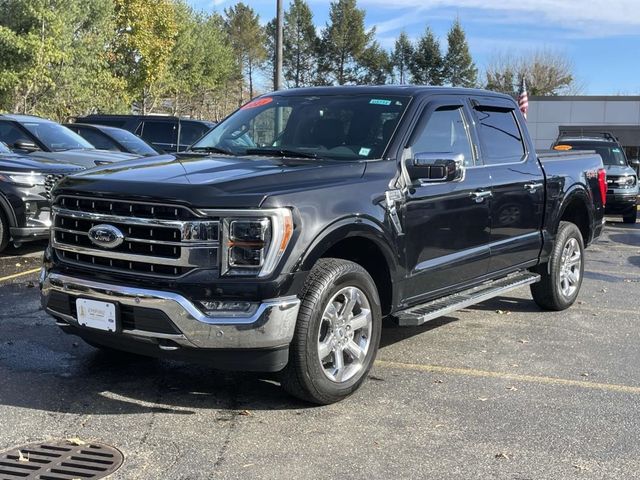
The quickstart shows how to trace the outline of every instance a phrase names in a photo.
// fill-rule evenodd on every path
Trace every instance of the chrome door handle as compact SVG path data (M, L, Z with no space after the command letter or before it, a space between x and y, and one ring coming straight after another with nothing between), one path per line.
M524 185L524 188L532 193L535 193L536 190L543 187L545 185L541 182L532 182L534 183L529 183Z
M493 197L492 196L492 192L490 191L484 191L480 190L480 191L471 192L469 197L477 203L481 203L487 198Z

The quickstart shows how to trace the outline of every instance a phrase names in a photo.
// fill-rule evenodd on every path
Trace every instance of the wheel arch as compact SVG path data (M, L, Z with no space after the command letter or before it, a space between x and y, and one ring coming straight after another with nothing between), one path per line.
M554 236L557 232L561 221L568 221L574 223L578 228L582 234L584 245L588 245L591 241L593 236L593 208L588 207L593 201L584 187L574 186L567 194L561 203L557 218L553 222L553 232Z

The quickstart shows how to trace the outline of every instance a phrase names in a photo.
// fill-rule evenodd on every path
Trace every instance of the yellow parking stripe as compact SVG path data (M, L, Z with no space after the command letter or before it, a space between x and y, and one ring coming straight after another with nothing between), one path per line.
M23 276L39 272L40 268L30 270L11 275L3 277L0 277L0 282L6 281Z
M473 369L469 368L459 368L434 365L406 363L382 360L376 360L375 365L379 367L435 373L486 378L492 378L517 382L522 382L561 386L569 386L587 389L593 389L619 393L640 394L640 387L592 382L551 377L506 373Z

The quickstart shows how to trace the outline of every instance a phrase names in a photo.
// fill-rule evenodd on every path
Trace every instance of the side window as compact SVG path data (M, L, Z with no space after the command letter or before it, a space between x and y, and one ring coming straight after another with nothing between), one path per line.
M80 135L97 149L103 150L120 151L116 144L104 135L96 131L88 129L79 128L77 132Z
M177 144L177 123L172 122L154 121L144 121L142 138L149 142L166 145Z
M486 165L496 164L515 163L522 161L525 154L525 148L523 138L515 116L513 110L485 108L480 107L475 109L478 125L478 133L483 147L484 161Z
M474 166L474 160L468 127L465 118L463 108L458 106L444 106L435 110L431 115L419 134L416 138L411 147L413 154L424 153L447 153L460 154L464 155L464 166Z
M20 140L27 140L32 141L29 135L24 132L19 128L15 126L10 122L0 121L0 140L6 144L13 149L15 143Z
M201 138L204 134L211 129L205 125L191 122L183 121L180 128L180 145L187 147L191 145Z

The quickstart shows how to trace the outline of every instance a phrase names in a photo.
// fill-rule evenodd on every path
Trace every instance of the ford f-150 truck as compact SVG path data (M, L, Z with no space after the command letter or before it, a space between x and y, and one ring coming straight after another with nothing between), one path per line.
M528 284L534 300L542 309L563 310L574 304L583 280L584 248L602 232L607 185L601 158L594 152L536 153L514 99L487 91L409 86L297 88L262 96L240 108L184 153L111 165L67 177L54 191L53 226L41 276L42 304L64 331L75 334L98 348L179 359L205 360L218 368L279 373L283 387L296 396L322 405L340 400L358 389L377 355L383 317L393 317L402 325L415 325Z

